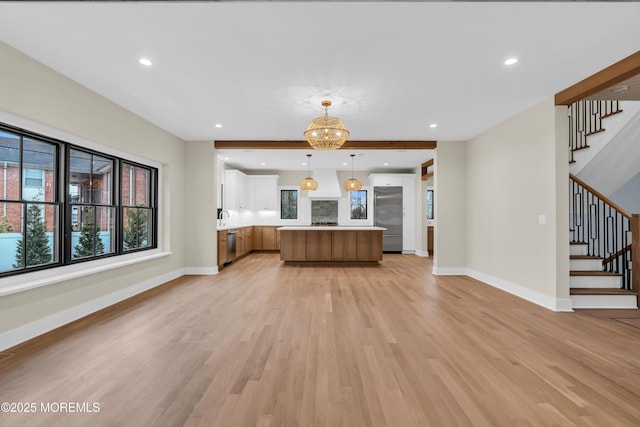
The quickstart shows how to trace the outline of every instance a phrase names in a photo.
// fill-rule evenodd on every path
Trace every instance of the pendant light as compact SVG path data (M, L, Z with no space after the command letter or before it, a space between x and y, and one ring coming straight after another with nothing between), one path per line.
M328 100L324 100L321 104L325 109L325 113L324 117L314 118L310 123L304 133L306 139L312 148L322 150L338 149L343 145L349 136L349 132L342 121L338 118L328 116L328 108L332 103Z
M311 177L310 166L311 158L311 154L307 154L308 159L307 163L308 167L308 176L304 179L301 181L300 186L301 190L308 191L314 191L318 188L318 184L316 180Z
M353 163L355 155L356 154L351 154L352 166L352 171L351 178L346 181L345 181L343 186L346 191L349 192L353 192L358 191L362 188L362 184L358 179L354 179L353 176Z

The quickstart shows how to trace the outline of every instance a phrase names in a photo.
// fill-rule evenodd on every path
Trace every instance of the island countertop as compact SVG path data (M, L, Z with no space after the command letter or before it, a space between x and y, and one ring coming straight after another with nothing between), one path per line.
M387 229L383 227L371 226L343 226L337 225L339 226L285 226L277 228L280 231L300 231L304 230L309 231L325 231L329 230L334 231L383 231Z

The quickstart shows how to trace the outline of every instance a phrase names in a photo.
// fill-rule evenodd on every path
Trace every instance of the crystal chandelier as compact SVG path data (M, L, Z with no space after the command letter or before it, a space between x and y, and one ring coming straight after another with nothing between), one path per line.
M312 120L304 133L305 138L314 149L325 150L338 149L343 145L349 136L349 132L342 121L338 118L328 116L328 108L332 103L328 100L323 100L322 105L325 109L325 113L324 117L319 117Z
M356 154L351 154L352 166L352 171L351 178L344 182L343 187L347 192L351 192L358 191L362 188L362 184L358 179L354 179L353 176L353 163L355 155Z
M301 190L308 191L314 191L318 188L318 184L316 180L311 177L310 166L310 164L311 154L307 154L308 159L307 163L308 167L308 176L304 179L301 181L300 186Z

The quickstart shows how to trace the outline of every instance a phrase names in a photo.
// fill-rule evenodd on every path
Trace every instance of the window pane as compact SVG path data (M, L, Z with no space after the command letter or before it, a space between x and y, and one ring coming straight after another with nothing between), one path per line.
M135 190L136 198L136 206L150 206L149 200L150 182L150 171L143 168L137 167L136 170L136 192Z
M54 255L54 241L57 237L57 220L57 207L37 204L26 204L26 229L24 234L18 243L16 249L15 266L24 266L29 267L52 263L58 259Z
M132 205L131 201L135 200L133 192L133 188L130 184L134 179L134 167L129 164L122 162L121 186L122 190L121 198L123 206L128 206Z
M123 162L121 182L122 182L122 204L125 206L151 206L150 194L151 190L151 170L145 168L134 166Z
M130 250L152 246L152 210L143 208L124 208L124 215L123 250Z
M360 190L358 191L350 193L350 205L351 219L367 219L367 190Z
M74 199L74 192L78 203L91 203L91 172L92 168L91 161L91 155L82 151L71 149L70 154L69 188L68 192L70 201Z
M281 219L297 219L297 206L298 190L281 190Z
M0 192L1 190L0 199L9 200L19 200L20 176L20 166L19 162L20 156L20 137L16 135L2 131L0 131Z
M18 268L22 268L22 260L17 258L17 252L18 244L22 245L22 213L23 203L1 203L0 208L2 211L0 214L0 272L11 270Z
M113 165L113 160L94 155L93 156L92 178L89 183L92 196L91 203L98 204L111 204L111 188Z
M23 147L23 193L22 198L26 201L45 201L50 202L54 201L55 175L54 171L55 153L55 145L27 138L24 138Z
M72 234L72 259L91 257L113 252L115 235L113 231L114 221L114 208L106 207L80 206L72 206L72 215L76 210L78 218L78 225L74 227Z

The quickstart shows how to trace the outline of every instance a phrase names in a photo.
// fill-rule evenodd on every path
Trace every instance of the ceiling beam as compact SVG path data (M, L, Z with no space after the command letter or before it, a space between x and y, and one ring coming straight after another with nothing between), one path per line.
M278 140L217 140L213 142L216 149L303 149L307 150L312 149L306 140L295 141L291 140L286 141ZM405 141L383 140L381 141L346 141L341 149L361 150L359 149L376 150L420 149L435 149L437 145L437 141Z
M555 95L555 105L570 105L587 97L624 81L636 75L640 74L640 51L639 51L627 57L560 92Z

